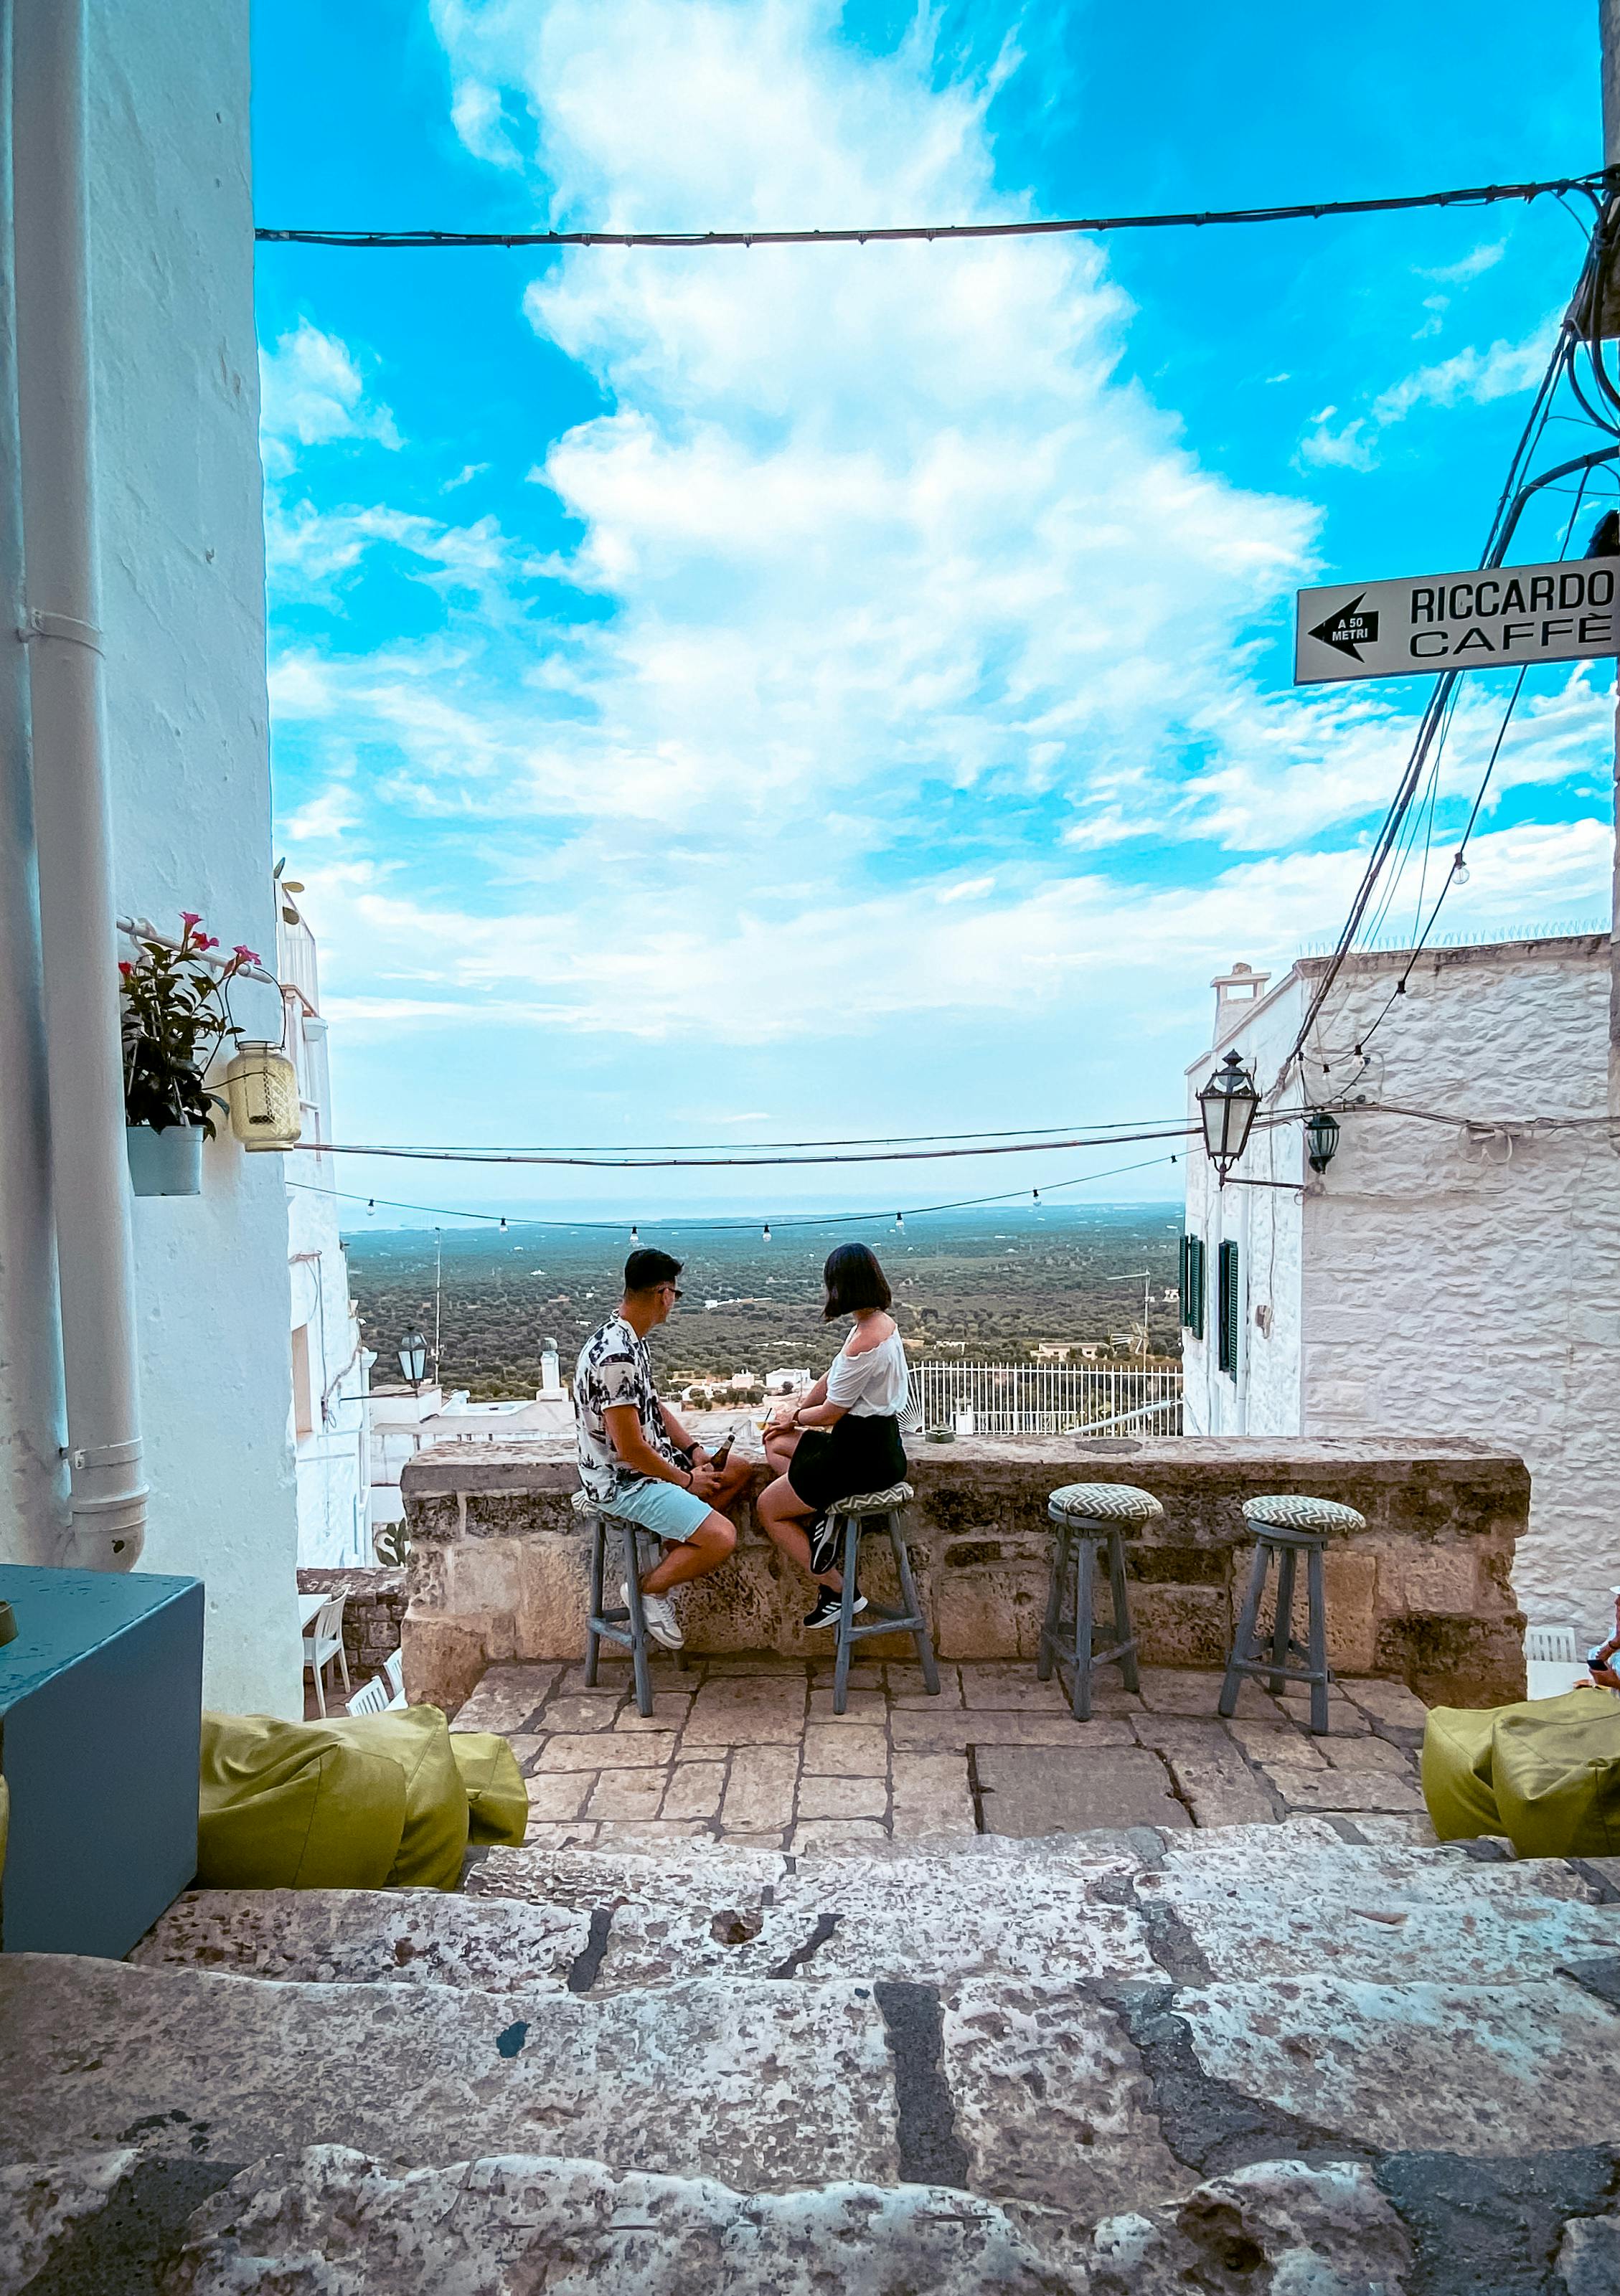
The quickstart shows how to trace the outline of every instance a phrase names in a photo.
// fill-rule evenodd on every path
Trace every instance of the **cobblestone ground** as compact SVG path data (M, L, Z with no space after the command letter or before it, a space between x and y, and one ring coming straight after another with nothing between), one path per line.
M1094 1691L1092 1719L1075 1722L1057 1683L1040 1684L1031 1662L941 1665L941 1694L928 1695L916 1667L874 1663L855 1669L844 1716L832 1713L832 1664L741 1657L658 1665L654 1715L638 1715L621 1666L588 1689L580 1666L514 1665L490 1669L452 1726L499 1731L512 1741L529 1781L532 1846L591 1848L695 1836L798 1852L987 1833L1025 1837L1116 1826L1205 1827L1338 1814L1382 1822L1402 1841L1432 1841L1416 1777L1424 1708L1398 1684L1353 1680L1333 1689L1328 1734L1312 1736L1303 1699L1273 1699L1248 1682L1229 1724L1216 1716L1220 1675L1144 1669L1139 1694L1109 1685ZM1054 1762L1057 1749L1086 1758Z

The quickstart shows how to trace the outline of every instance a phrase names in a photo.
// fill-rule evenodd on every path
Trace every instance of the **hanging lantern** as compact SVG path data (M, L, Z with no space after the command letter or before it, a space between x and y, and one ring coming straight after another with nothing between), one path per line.
M1223 1182L1229 1168L1243 1155L1260 1099L1252 1073L1243 1067L1235 1050L1230 1052L1197 1095L1206 1149Z
M244 1041L226 1069L225 1079L233 1132L249 1151L288 1151L299 1142L302 1128L297 1074L292 1060L269 1042Z
M1336 1119L1326 1110L1312 1111L1305 1124L1305 1136L1310 1166L1314 1172L1322 1173L1335 1155L1339 1141L1340 1127Z
M419 1388L426 1369L427 1342L420 1331L414 1329L404 1337L398 1352L402 1373L415 1389Z

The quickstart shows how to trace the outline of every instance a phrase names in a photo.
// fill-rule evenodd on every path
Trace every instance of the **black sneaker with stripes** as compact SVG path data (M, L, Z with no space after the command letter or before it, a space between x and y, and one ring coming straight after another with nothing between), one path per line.
M841 1594L831 1589L823 1589L812 1611L805 1616L803 1624L807 1630L835 1627L840 1619L842 1601ZM867 1599L857 1591L852 1605L852 1614L858 1615L867 1608Z
M830 1511L817 1517L810 1530L810 1568L812 1575L819 1576L836 1565L838 1542L836 1516Z

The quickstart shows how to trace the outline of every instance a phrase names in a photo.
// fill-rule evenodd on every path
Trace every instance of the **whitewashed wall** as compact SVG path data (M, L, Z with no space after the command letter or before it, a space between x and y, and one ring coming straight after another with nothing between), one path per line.
M244 0L126 0L92 10L91 226L106 692L113 792L116 890L121 911L172 923L180 909L196 909L222 940L274 952L264 635L264 583L249 160L248 12ZM226 1136L208 1148L201 1200L141 1200L135 1208L142 1398L152 1496L143 1569L197 1573L207 1586L206 1699L226 1710L302 1712L295 1583L296 1515L289 1428L287 1220L283 1159L246 1154ZM279 999L263 988L243 992L238 1014L251 1033L280 1034Z
M371 1563L368 1374L340 1231L338 1206L333 1158L301 1152L287 1160L291 1321L295 1341L292 1440L295 1457L299 1564L326 1569ZM291 924L278 916L278 975L297 990L287 996L287 1046L298 1071L304 1138L330 1140L332 1100L326 1021L319 1016L318 964L313 937L302 921ZM297 1335L301 1332L308 1426L299 1428Z
M1508 1439L1522 1450L1533 1475L1532 1530L1516 1566L1516 1592L1531 1619L1599 1630L1613 1614L1609 1587L1620 1580L1620 1525L1613 1472L1620 1438L1620 1160L1599 1128L1471 1142L1456 1125L1355 1112L1343 1113L1341 1147L1327 1174L1297 1200L1303 1249L1279 1249L1272 1274L1262 1238L1246 1254L1246 1362L1241 1396L1213 1372L1213 1348L1188 1350L1189 1423L1232 1426L1236 1411L1253 1432L1476 1434ZM1601 1115L1605 1108L1608 978L1606 936L1438 952L1424 959L1372 1044L1373 1062L1359 1088L1401 1104L1476 1116ZM1335 996L1323 1037L1332 1066L1386 1002L1402 961L1361 959ZM1299 1022L1304 987L1295 974L1230 1039L1269 1082ZM1189 1222L1209 1217L1198 1164L1188 1187ZM1253 1310L1269 1294L1275 1319L1270 1347L1255 1332ZM1207 1059L1188 1071L1192 1089L1209 1070Z

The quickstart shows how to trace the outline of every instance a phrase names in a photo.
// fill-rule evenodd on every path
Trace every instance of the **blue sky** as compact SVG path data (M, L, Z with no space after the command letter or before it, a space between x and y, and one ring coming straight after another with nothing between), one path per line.
M1275 968L1335 933L1425 697L1418 682L1294 692L1288 655L1295 586L1472 564L1582 249L1572 212L1512 208L1090 241L716 252L259 252L278 834L321 939L341 1138L496 1144L756 1139L1155 1119L1180 1107L1180 1069L1206 1042L1210 976L1237 958ZM821 226L1250 204L1577 172L1600 160L1593 11L1560 0L1525 40L1522 9L1439 0L1423 12L1369 0L1353 13L1275 4L838 6L796 0L282 0L255 12L256 204L261 224L407 227ZM1482 931L1607 914L1612 672L1533 673L1449 925ZM355 1165L352 1185L434 1203L646 1217L683 1207L917 1203L1126 1160L1068 1153L1024 1165L642 1181ZM1459 828L1503 693L1476 677L1448 746L1436 837ZM1568 502L1551 502L1514 554L1556 555ZM1103 1185L1106 1195L1178 1193L1156 1169Z

